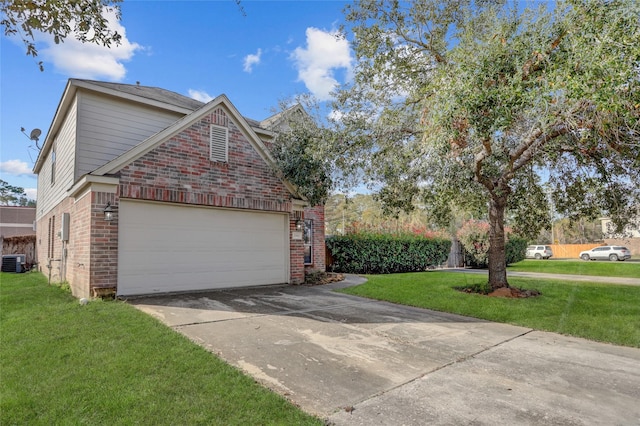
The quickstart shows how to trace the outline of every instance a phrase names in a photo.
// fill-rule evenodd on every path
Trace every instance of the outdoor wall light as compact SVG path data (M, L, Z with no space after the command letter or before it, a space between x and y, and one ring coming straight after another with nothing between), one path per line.
M114 212L112 207L110 201L108 201L106 206L104 210L104 217L105 221L112 221L114 217Z
M296 219L295 223L295 227L297 231L301 231L303 227L302 224L302 220L300 219Z

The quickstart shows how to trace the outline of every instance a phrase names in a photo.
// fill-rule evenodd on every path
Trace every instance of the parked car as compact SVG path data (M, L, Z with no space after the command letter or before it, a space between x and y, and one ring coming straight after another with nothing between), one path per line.
M553 253L551 247L547 245L532 245L527 247L526 251L525 258L534 259L548 259L552 257Z
M600 246L594 248L590 250L584 251L580 253L580 258L585 261L592 260L598 260L623 261L631 258L631 253L629 249L625 247L621 246Z

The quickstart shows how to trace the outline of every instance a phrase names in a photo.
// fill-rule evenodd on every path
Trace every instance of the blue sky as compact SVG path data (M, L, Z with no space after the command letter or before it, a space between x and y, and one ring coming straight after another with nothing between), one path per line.
M27 58L21 39L0 37L0 179L24 188L30 198L35 198L36 178L30 173L37 154L36 146L19 130L24 127L28 135L34 127L42 130L40 141L44 140L68 78L80 78L161 87L205 102L220 94L226 94L243 115L259 120L269 117L280 101L299 94L311 93L322 100L328 100L333 86L349 78L353 58L347 40L338 40L334 35L344 20L343 9L346 3L335 1L241 1L244 15L233 0L201 1L158 1L126 0L121 4L122 20L111 24L123 35L123 44L109 49L68 40L57 46L45 35L37 37L38 59ZM37 61L43 61L45 72L39 72Z

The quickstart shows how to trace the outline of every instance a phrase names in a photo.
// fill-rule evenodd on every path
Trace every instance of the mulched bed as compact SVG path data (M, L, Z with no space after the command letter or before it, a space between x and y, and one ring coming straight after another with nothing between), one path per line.
M501 288L493 291L487 295L490 297L519 298L537 297L542 294L537 290L520 289L518 288L511 287L509 288Z
M315 272L306 275L304 285L314 286L328 284L345 280L344 279L344 276L341 274L330 272Z
M468 287L457 287L456 290L466 293L481 294L491 297L514 298L521 298L536 297L541 295L541 292L537 290L521 289L513 287L500 288L492 291L486 284L484 285L479 285Z

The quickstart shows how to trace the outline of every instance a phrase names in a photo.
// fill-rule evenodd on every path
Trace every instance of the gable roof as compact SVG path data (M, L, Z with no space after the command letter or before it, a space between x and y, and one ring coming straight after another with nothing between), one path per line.
M304 116L309 117L307 113L303 107L299 103L292 106L267 118L260 122L260 126L266 129L273 130L277 130L285 121L289 117L294 114L299 114L300 116Z
M128 84L105 82L88 80L72 79L76 85L85 87L89 85L95 90L97 88L102 88L108 91L119 92L119 94L126 94L135 97L139 97L169 105L171 105L193 111L201 107L204 103L172 91L156 87L143 86L138 83L134 85Z
M106 82L73 78L68 81L51 123L42 148L39 153L33 168L34 173L39 173L45 159L62 124L66 113L76 96L77 91L84 89L136 102L187 115L203 107L205 103L199 101L169 90L156 87ZM274 136L270 130L262 129L259 121L243 117L246 122L258 132L267 136Z
M89 174L96 176L102 176L114 174L127 165L151 151L172 137L183 131L217 108L221 108L246 137L249 142L264 161L273 169L277 169L275 161L271 154L251 125L238 111L224 94L217 97L197 110L185 116L163 130L151 136L131 149ZM290 192L299 197L296 187L282 176L278 176Z

